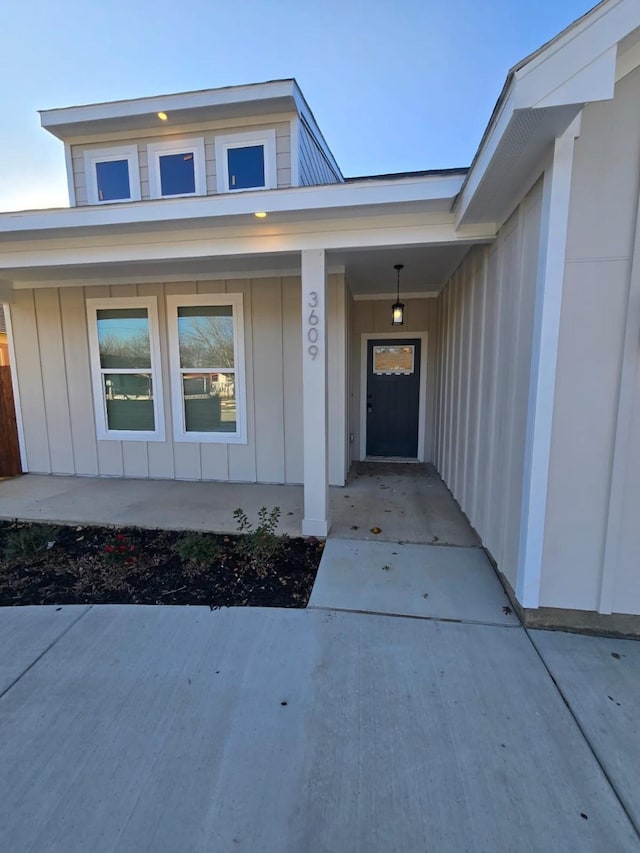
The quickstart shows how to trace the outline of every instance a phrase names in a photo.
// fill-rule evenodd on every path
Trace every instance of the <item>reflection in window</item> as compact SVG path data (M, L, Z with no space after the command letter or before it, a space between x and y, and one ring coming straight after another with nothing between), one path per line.
M231 305L211 305L207 306L178 306L178 344L182 389L185 432L208 433L237 432L236 388L233 325L233 311Z
M98 195L98 201L126 200L131 198L128 159L96 162L95 166Z
M195 193L194 152L183 152L185 153L168 154L159 157L159 163L161 190L162 196L178 195Z
M127 309L97 309L96 314L100 369L103 379L103 388L108 430L139 431L154 431L155 425L151 363L151 350L148 312L146 308L131 308Z

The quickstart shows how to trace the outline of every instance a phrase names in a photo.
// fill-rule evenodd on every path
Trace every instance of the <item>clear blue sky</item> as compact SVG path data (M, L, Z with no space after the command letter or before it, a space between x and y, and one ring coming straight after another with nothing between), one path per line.
M0 4L2 55L0 135L0 211L67 205L62 144L40 128L36 110L283 78L296 77L345 176L469 165L510 67L591 8L595 0L288 0L181 0L172 3L161 0L7 0Z

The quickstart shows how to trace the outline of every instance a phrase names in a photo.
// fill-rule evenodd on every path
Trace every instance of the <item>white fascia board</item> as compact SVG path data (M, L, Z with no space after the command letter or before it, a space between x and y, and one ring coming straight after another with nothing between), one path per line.
M514 114L515 96L513 86L513 80L504 94L502 104L498 107L492 123L485 133L485 138L482 142L464 182L460 193L454 203L457 223L460 223L490 164Z
M598 81L593 90L594 79L592 75L584 72L593 62L602 61L600 72L604 73L605 65L602 57L640 25L640 9L637 0L611 0L594 9L529 59L513 70L518 86L517 108L530 108L607 99L613 97L613 85L615 81L615 53L612 68L607 65L608 93L603 98L599 91L603 88L603 81ZM573 80L572 84L566 89L566 96L578 100L555 100L552 94Z
M314 222L291 221L282 226L265 229L253 227L203 227L192 233L183 229L137 234L104 235L104 240L93 235L78 239L57 239L53 241L17 241L12 245L6 245L0 255L0 267L10 271L51 268L52 279L61 277L53 273L56 267L84 265L104 266L110 263L142 263L148 261L180 260L235 256L298 252L308 249L340 250L357 248L469 244L491 242L495 236L495 229L488 230L484 225L466 228L463 235L455 226L452 217L443 215L435 222L422 214L325 220Z
M417 178L397 181L364 181L360 183L336 184L207 196L194 198L150 200L115 205L87 206L49 211L12 212L0 215L0 234L24 235L29 232L54 232L60 229L75 229L174 221L177 225L194 219L252 215L257 211L298 214L310 211L353 208L357 207L453 200L460 188L463 180L461 176L452 176Z
M180 110L210 108L232 104L289 97L293 99L295 82L291 79L270 82L157 96L135 99L76 106L39 111L42 127L61 137L62 128L81 123L96 121L113 120L156 113L160 111L168 112Z
M455 206L457 222L461 222L472 199L477 191L516 110L536 109L610 99L614 96L617 48L619 42L640 26L639 0L612 0L601 4L530 57L511 70Z

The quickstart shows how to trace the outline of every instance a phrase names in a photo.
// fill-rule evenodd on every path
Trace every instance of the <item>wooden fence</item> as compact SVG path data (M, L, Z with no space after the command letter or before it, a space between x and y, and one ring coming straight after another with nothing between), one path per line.
M1 366L0 371L0 476L6 477L19 475L22 471L20 457L13 391L10 370L10 366Z

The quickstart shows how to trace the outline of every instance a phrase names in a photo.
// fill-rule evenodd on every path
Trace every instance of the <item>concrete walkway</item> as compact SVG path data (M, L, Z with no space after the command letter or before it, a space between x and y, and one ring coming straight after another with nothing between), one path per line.
M640 851L640 841L629 815L637 819L640 787L636 707L640 664L636 643L536 633L536 649L523 628L313 610L300 610L111 607L0 609L0 739L0 822L3 850L71 853L91 851L245 851L249 853L461 853Z

